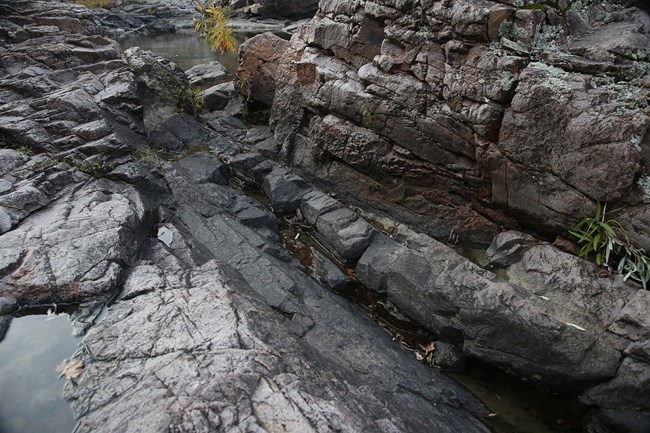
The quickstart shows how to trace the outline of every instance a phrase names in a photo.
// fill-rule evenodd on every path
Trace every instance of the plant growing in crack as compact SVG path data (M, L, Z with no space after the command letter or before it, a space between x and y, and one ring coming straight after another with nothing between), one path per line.
M585 216L569 233L578 239L578 244L581 245L580 257L586 258L590 256L595 257L596 264L610 271L623 275L624 280L630 279L640 282L645 290L650 279L650 259L643 249L634 247L630 241L626 231L617 220L609 218L607 214L607 204L597 203L595 216Z
M116 164L112 163L102 162L87 163L89 164L83 163L76 166L82 172L91 176L96 179L100 179L105 177L109 173L115 169Z

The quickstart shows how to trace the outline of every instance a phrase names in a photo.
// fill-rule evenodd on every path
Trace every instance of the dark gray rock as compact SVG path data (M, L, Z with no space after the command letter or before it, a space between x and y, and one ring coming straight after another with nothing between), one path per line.
M10 297L0 297L0 315L4 315L12 313L16 308L17 304L15 299Z
M190 84L191 85L202 85L226 79L228 75L224 66L218 61L213 61L207 63L196 65L185 71Z
M541 244L541 242L533 237L524 233L513 231L508 231L499 234L490 245L486 253L487 259L489 264L501 267L506 267L520 261L525 251L534 245Z
M199 153L184 158L178 161L178 167L184 171L186 177L193 183L202 183L209 182L221 185L229 185L228 174L226 166L215 156L203 153Z
M220 110L224 109L228 104L232 96L218 89L217 86L213 86L204 91L203 94L204 109L209 112Z
M632 341L646 341L650 340L650 317L647 315L650 308L650 291L646 290L639 290L633 294L625 305L615 317L609 331L619 335L623 336Z
M390 268L399 255L405 251L403 248L399 247L397 243L384 235L378 235L366 250L359 260L356 269L356 274L358 281L367 287L379 293L386 293L388 289L386 282L386 270Z
M326 287L328 287L340 292L347 288L351 283L351 279L328 258L313 247L311 247L312 262L310 268L312 272L312 276L321 284Z
M446 371L461 371L465 370L467 364L467 360L461 347L442 341L437 341L435 345L435 349L433 353L433 361L435 365Z
M277 167L263 176L262 188L264 192L270 200L275 212L284 213L294 212L299 207L301 200L311 189L305 180L283 168Z
M336 256L344 261L348 261L355 260L361 257L363 253L370 244L376 231L364 220L351 210L347 208L340 208L326 213L320 216L316 222L316 226L318 233Z
M650 364L644 363L627 357L623 362L619 371L615 378L591 389L581 396L582 401L590 405L596 405L601 408L619 411L626 410L644 413L646 418L650 412L650 402L647 398L647 390L650 385Z
M124 54L135 77L135 83L137 87L137 92L142 105L144 126L149 133L165 122L171 117L178 113L179 99L188 88L189 83L185 74L175 63L156 55L149 51L142 50L138 47L127 49Z
M316 225L319 217L324 214L343 207L343 205L335 199L327 194L319 190L314 190L304 196L300 208L304 219L310 224L314 226Z
M207 147L210 139L209 131L195 118L186 114L173 114L165 120L154 127L150 132L150 138L155 146L169 152L179 152L190 149L200 147Z
M521 272L522 278L509 283L498 280L494 274L478 267L448 247L424 235L415 233L402 226L395 231L395 242L379 236L376 241L379 245L369 247L360 260L360 281L373 287L386 288L389 299L407 314L452 344L461 344L466 355L475 357L529 379L533 383L557 391L574 392L586 389L593 383L616 376L625 342L605 333L613 318L611 314L621 308L627 296L634 292L616 279L595 285L599 281L586 262L558 251L549 246L534 246L523 255L521 263L528 263L527 272ZM576 288L576 269L581 269L585 282ZM557 267L561 258L574 269ZM512 245L503 243L505 251L511 251ZM533 259L538 254L546 259Z
M249 197L243 196L238 196L232 208L233 215L244 224L250 227L258 229L264 228L277 235L279 228L279 222L275 215L263 207L257 202Z
M0 316L0 342L1 342L9 328L12 318L11 316L1 315Z
M111 173L111 177L128 183L135 184L145 179L147 175L147 173L143 166L136 162L132 161L125 164L123 164L115 168Z
M241 428L243 418L246 428L270 430L281 424L303 432L315 429L363 431L421 431L435 425L442 432L488 432L467 413L487 414L459 388L449 389L450 381L415 361L405 350L376 351L379 344L392 344L389 336L333 295L324 291L295 269L265 255L242 238L246 230L220 218L202 222L184 211L183 223L190 234L179 245L200 242L218 257L191 269L158 244L149 244L142 253L144 261L127 280L127 286L146 289L114 304L103 321L91 329L86 339L87 354L93 354L82 379L76 386L66 385L66 396L73 400L73 409L80 422L78 431L154 431L171 427L180 431ZM130 413L143 423L122 420L117 413ZM282 278L289 275L299 281L299 292ZM175 395L189 396L187 403L179 403ZM265 268L271 272L270 279L260 279ZM427 410L407 411L403 409L418 406ZM118 392L128 387L130 392Z

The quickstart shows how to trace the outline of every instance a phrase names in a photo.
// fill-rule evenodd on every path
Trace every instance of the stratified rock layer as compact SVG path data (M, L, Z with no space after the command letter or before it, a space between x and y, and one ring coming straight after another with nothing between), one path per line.
M555 7L532 2L451 0L447 1L320 1L318 15L295 35L272 76L251 79L275 84L271 123L281 147L278 156L310 177L324 180L361 201L369 201L441 240L453 234L466 243L488 244L499 226L525 226L553 236L571 227L585 213L593 213L596 201L621 203L618 217L641 248L650 248L650 234L647 223L650 140L648 130L650 16L642 10L607 3L561 2ZM261 35L253 47L275 43L271 35ZM259 99L266 102L271 90L264 88ZM250 53L241 52L245 64Z

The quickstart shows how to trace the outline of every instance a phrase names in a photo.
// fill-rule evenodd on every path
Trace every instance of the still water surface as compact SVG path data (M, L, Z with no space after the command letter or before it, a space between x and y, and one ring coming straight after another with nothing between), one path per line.
M73 418L70 403L62 397L65 378L60 379L55 367L64 360L69 359L77 349L81 339L72 336L72 327L67 314L51 315L32 315L13 319L5 337L0 343L0 433L69 433L74 430L76 423Z

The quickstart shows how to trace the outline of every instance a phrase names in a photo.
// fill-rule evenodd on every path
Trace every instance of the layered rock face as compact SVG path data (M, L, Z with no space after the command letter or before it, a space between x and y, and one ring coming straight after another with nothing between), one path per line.
M439 238L447 238L452 231L463 241L488 244L498 225L528 227L549 235L561 234L585 213L592 213L596 201L617 203L622 209L617 216L641 248L650 247L648 219L650 146L648 124L650 18L645 11L602 2L596 4L562 1L556 6L530 2L453 0L439 1L321 1L318 15L293 38L274 76L274 97L271 124L282 146L280 157L312 176L342 186L355 197L370 201Z
M84 359L85 373L65 388L82 432L211 432L218 431L275 432L488 432L479 419L489 412L463 388L415 359L370 319L304 273L298 262L279 245L279 219L253 199L230 187L228 170L222 160L235 159L249 136L242 123L224 114L200 121L179 111L175 90L186 90L187 79L174 64L136 48L128 53L129 64L111 41L92 33L94 21L84 8L57 2L8 1L0 6L1 67L0 90L0 267L0 339L18 308L35 304L81 303L75 317L89 330L83 348L75 357ZM272 167L264 183L266 192L287 209L300 201L278 187L287 182L308 186L280 167ZM350 232L348 241L336 243L342 254L361 255L360 241ZM173 161L162 161L150 146L175 152ZM268 131L249 135L257 144L272 140ZM103 320L95 315L107 300L113 300ZM328 280L348 278L329 266ZM168 234L160 241L156 235L162 230ZM331 222L336 234L343 229Z

